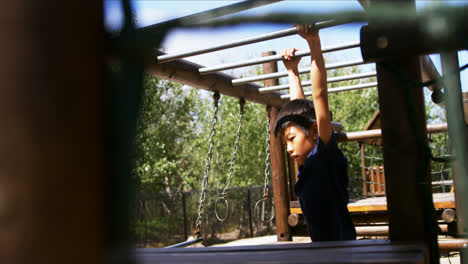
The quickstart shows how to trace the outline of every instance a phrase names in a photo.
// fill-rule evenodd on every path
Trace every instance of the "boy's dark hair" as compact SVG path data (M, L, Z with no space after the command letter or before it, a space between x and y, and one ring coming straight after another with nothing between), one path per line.
M312 101L304 99L297 99L289 102L282 108L278 114L274 132L276 136L286 128L291 123L297 126L301 129L308 135L308 132L311 125L316 122L316 118L315 109Z

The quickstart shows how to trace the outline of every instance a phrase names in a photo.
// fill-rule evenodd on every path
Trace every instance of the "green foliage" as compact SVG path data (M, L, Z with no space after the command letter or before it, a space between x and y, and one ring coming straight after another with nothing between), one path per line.
M332 112L334 121L338 122L342 124L345 132L359 131L364 130L369 121L378 109L378 96L376 88L370 88L337 93L329 93L329 101L330 111ZM362 182L360 152L360 145L356 142L350 142L346 143L341 143L340 147L349 161L350 192L355 196L361 195L362 191ZM359 73L359 69L355 66L350 68L332 70L328 72L328 77L332 77L348 75ZM366 82L373 82L376 78L370 78L366 80L353 80L330 84L329 88L348 86Z
M244 108L243 124L234 172L232 182L232 186L241 186L258 185L262 184L264 175L265 143L266 127L266 112L264 106L247 102ZM227 178L231 160L233 153L233 149L239 116L239 104L237 99L228 97L223 97L220 106L220 110L218 132L215 139L216 143L213 172L214 176L213 182L217 188L224 188Z
M178 189L182 187L179 183L182 182L187 173L186 168L190 166L182 158L187 145L194 133L190 128L193 126L194 118L197 109L198 95L195 90L191 89L184 90L181 85L163 80L153 77L146 76L144 84L143 99L142 108L140 112L140 117L137 123L137 135L135 141L134 156L133 156L135 164L134 174L140 187L140 191L159 191L165 188Z
M134 157L135 164L134 175L140 187L140 192L151 192L199 189L205 168L208 143L212 127L213 107L213 99L205 92L200 92L195 89L183 89L181 85L147 76L145 80L143 103L137 126L137 133ZM266 112L264 106L246 102L239 148L233 174L232 186L246 186L256 184L261 184L264 170ZM232 155L239 114L239 104L237 99L223 96L219 102L218 122L216 128L210 178L210 188L224 188L226 181Z

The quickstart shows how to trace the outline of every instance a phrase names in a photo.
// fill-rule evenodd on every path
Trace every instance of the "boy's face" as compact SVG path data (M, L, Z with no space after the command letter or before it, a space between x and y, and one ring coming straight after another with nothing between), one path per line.
M317 126L315 122L309 129L309 136L301 129L293 124L287 126L283 134L283 140L287 147L287 151L296 162L300 166L304 164L307 157L311 150L315 147L317 140Z

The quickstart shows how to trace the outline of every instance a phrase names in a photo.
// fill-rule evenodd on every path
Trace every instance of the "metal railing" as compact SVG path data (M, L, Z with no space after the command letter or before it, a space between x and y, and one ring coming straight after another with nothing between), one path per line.
M377 82L373 82L369 83L361 84L356 85L348 86L341 87L328 89L328 93L334 93L346 91L362 89L368 88L375 87L377 86ZM313 92L309 91L308 92L304 92L304 96L311 96ZM286 95L282 95L281 98L284 99L290 98L290 95L288 94Z
M373 72L354 74L352 75L340 76L328 78L327 83L331 83L345 81L358 79L374 77L376 76L376 72L374 70ZM259 90L260 93L284 90L289 88L290 84L286 84L261 88ZM311 80L306 80L308 81L301 82L301 86L303 87L307 87L311 86Z
M250 44L268 40L289 36L297 34L297 29L295 28L291 28L268 33L229 42L204 48L188 51L179 52L171 54L161 55L157 57L158 63L163 63L192 56L198 55L202 54L221 50ZM340 24L332 20L327 21L315 23L315 27L318 29L322 29L338 25Z
M250 77L242 78L232 80L232 84L235 86L257 81L261 81L269 79L272 79L289 76L287 71L283 71L281 72L259 75ZM353 61L350 61L342 63L336 63L325 65L326 70L328 70L353 66L361 65L365 64L369 64L371 62L365 62L361 60L357 60ZM302 74L310 72L310 68L303 68L299 69L299 74Z
M283 58L281 55L273 55L271 56L263 57L231 63L214 66L210 67L206 67L199 69L200 74L205 74L231 69L249 66L259 64L270 62L279 61ZM348 49L360 47L360 41L354 41L352 42L326 47L322 49L322 53L325 53ZM293 57L302 57L310 55L310 51L297 51Z
M227 15L234 14L239 12L274 3L284 1L282 0L264 0L260 1L256 0L247 0L241 2L216 8L182 17L177 18L159 23L140 28L139 27L138 31L146 33L155 34L161 34L161 30L171 27L174 27L193 22L197 22L204 21L215 18Z

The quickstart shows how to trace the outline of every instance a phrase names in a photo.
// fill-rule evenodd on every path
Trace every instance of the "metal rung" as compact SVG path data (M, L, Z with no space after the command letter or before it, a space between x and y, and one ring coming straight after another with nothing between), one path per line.
M372 72L355 74L351 75L334 77L328 78L327 83L331 83L345 81L372 77L376 76L376 72L374 71ZM285 85L280 85L261 88L259 90L260 94L261 93L284 90L289 88L291 84L283 84ZM300 82L302 87L306 87L311 86L311 80L307 80L309 81Z
M372 82L370 83L360 84L356 85L341 87L336 88L332 88L328 89L328 93L335 93L340 92L353 90L369 88L378 86L377 82ZM309 91L304 93L304 96L311 96L313 92ZM282 95L281 98L284 99L290 98L290 95L288 94L286 95Z
M270 56L253 59L232 63L219 65L217 66L200 68L199 71L202 74L206 74L219 71L237 68L249 66L264 63L278 61L282 60L284 58L280 55L273 55ZM355 48L360 46L360 41L356 41L352 42L323 48L322 53L332 52L347 49ZM293 57L299 57L310 56L310 51L297 51Z
M288 72L286 71L282 71L284 72L280 72L255 76L243 78L235 79L231 81L234 86L252 82L265 80L270 79L274 79L282 77L288 76ZM333 69L353 66L371 63L372 62L365 62L361 60L355 60L357 61L353 61L341 63L337 63L325 65L326 70L330 70ZM302 68L298 70L300 74L301 74L310 72L310 68Z
M165 247L166 248L179 248L184 247L195 244L201 242L202 242L203 239L201 238L194 238L196 239L191 239L193 240L186 241L172 245Z
M186 51L170 54L165 55L161 55L157 57L157 63L163 63L183 58L197 55L212 52L235 47L268 40L289 36L297 34L296 28L290 28L282 30L250 37L239 40L221 44L210 47L190 51ZM332 20L328 21L315 23L315 27L318 29L321 29L338 25L340 24Z
M193 21L201 21L215 18L223 16L237 13L243 11L283 1L284 0L264 0L260 1L256 0L248 0L240 2L197 13L174 19L151 25L137 29L141 32L152 33L160 34L161 29L168 27L169 25L176 26L182 24L189 23Z

